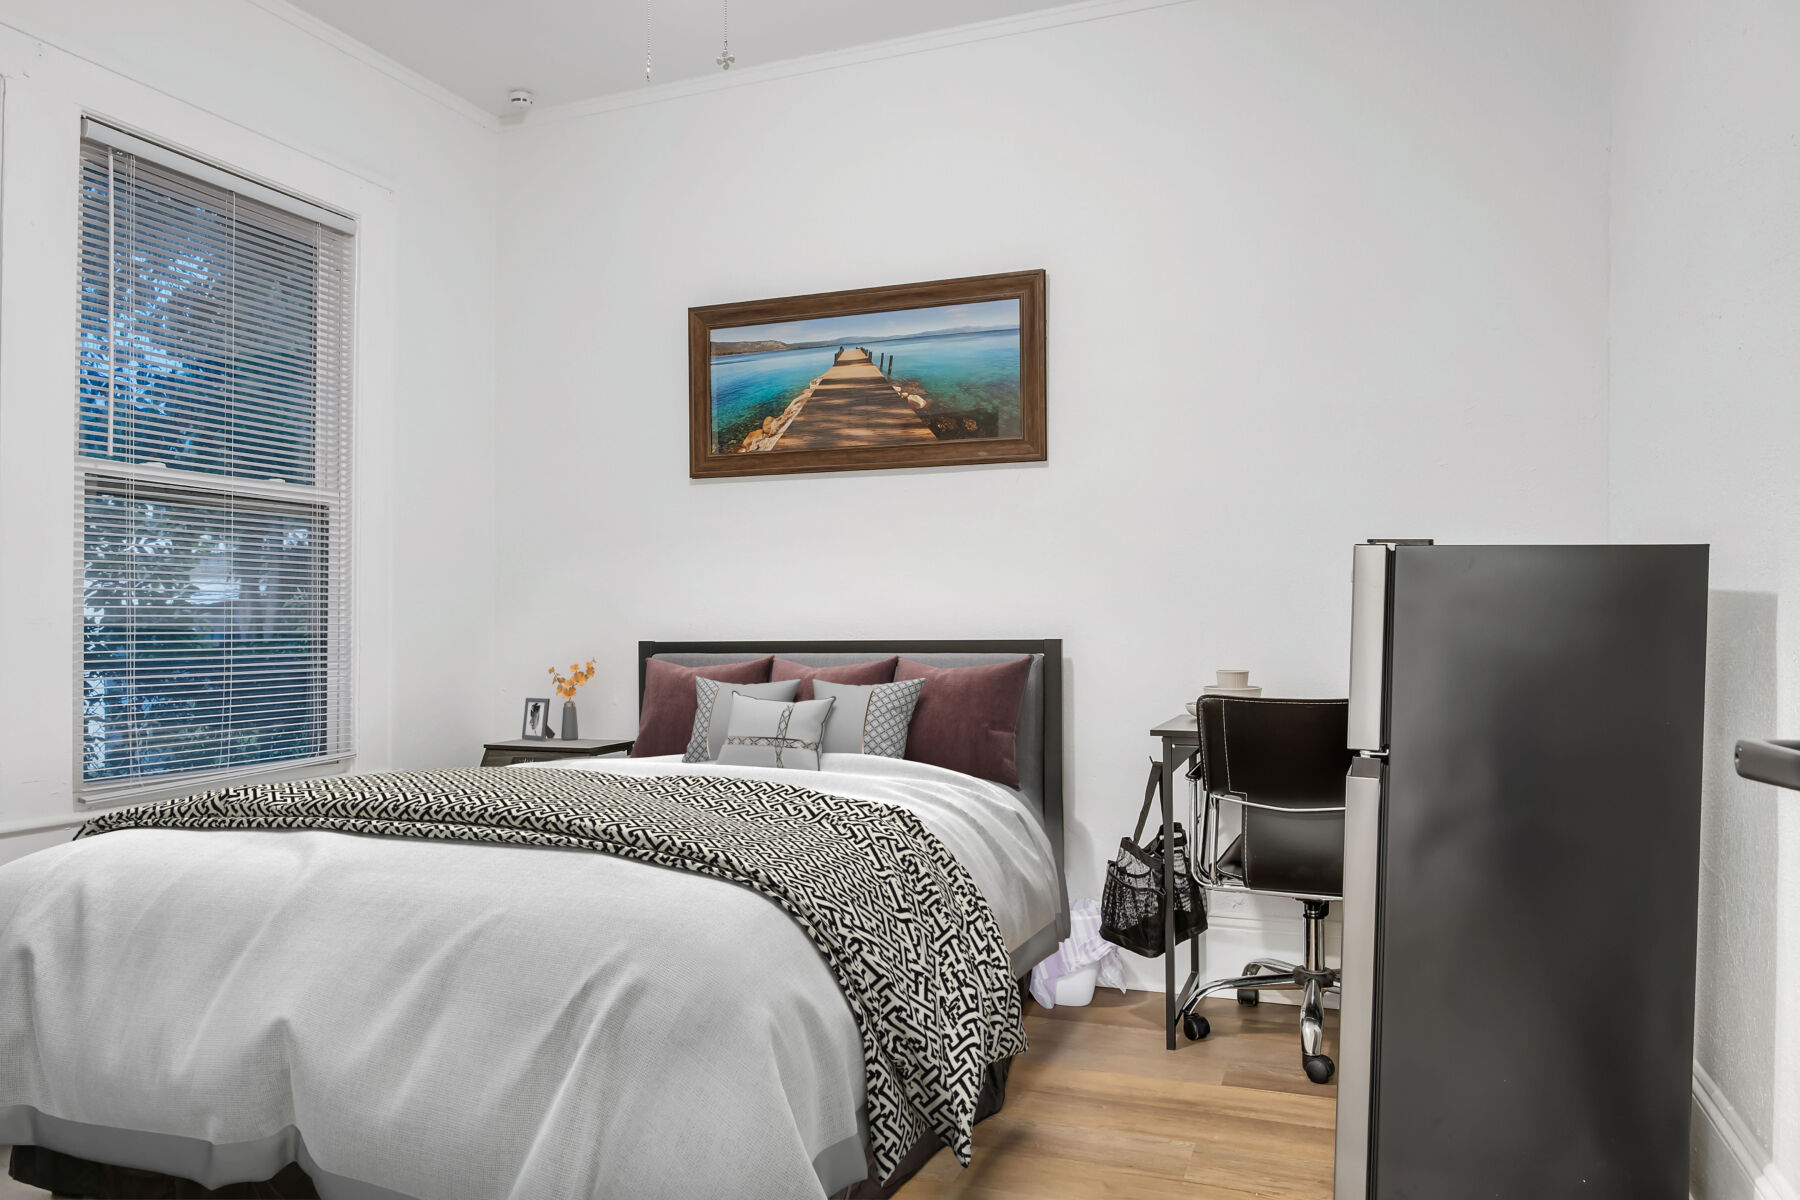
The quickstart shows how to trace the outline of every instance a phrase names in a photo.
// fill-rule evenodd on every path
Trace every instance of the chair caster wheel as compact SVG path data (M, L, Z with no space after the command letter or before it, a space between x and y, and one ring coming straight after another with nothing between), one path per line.
M1329 1083L1335 1072L1335 1065L1332 1059L1325 1055L1303 1055L1303 1066L1308 1077L1313 1083L1321 1085Z
M1254 1006L1259 1004L1260 998L1260 990L1252 989L1238 989L1237 994L1237 1004L1244 1006ZM1254 976L1260 973L1261 968L1259 963L1249 963L1245 967L1242 973L1246 976Z
M1198 1041L1207 1037L1210 1033L1210 1023L1207 1018L1192 1013L1183 1016L1182 1023L1183 1033L1189 1041Z

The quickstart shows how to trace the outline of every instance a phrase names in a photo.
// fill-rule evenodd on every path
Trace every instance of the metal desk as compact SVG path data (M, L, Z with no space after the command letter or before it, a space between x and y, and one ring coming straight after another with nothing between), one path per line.
M1184 712L1153 727L1149 734L1161 740L1163 773L1160 798L1164 830L1172 830L1175 822L1174 797L1178 779L1183 778L1188 763L1199 751L1199 734L1196 719ZM1189 965L1187 978L1178 989L1176 983L1177 959L1175 904L1168 903L1165 915L1165 1027L1166 1049L1177 1049L1177 1013L1190 992L1200 986L1200 934L1189 940ZM1175 893L1174 855L1164 855L1164 896L1173 897ZM1198 851L1198 840L1190 830L1190 854Z

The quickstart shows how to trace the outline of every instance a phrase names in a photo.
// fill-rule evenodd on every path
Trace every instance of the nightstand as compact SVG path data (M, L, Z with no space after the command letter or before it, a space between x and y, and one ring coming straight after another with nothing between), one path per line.
M619 752L630 752L635 739L614 739L533 740L515 739L485 744L481 766L504 766L529 762L545 762L599 756Z

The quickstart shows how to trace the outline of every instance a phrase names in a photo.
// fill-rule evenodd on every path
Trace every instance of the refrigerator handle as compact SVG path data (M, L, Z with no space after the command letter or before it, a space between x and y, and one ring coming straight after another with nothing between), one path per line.
M1385 763L1372 757L1355 758L1346 779L1342 918L1343 934L1340 986L1340 1022L1333 1200L1369 1200L1373 1148L1371 1133L1374 1103L1375 1012L1378 1001L1377 961L1380 834Z
M1386 677L1391 548L1388 544L1365 544L1354 547L1348 721L1348 748L1380 755L1387 750Z

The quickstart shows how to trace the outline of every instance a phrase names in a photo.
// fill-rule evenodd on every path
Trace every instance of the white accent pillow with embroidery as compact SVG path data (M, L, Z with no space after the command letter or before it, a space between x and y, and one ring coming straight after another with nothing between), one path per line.
M783 701L794 700L800 681L790 680L754 684L726 683L702 677L696 680L696 715L683 762L698 762L717 760L725 736L734 696L738 695Z
M823 733L835 701L831 698L787 702L759 699L740 693L733 701L727 731L717 759L721 764L819 770Z

